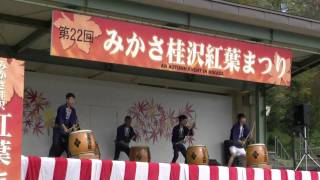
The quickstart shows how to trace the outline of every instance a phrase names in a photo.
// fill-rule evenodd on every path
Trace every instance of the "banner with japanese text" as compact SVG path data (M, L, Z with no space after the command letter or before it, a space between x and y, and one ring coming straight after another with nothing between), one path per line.
M286 86L290 86L291 80L291 70L292 54L291 50L258 44L251 43L212 36L207 36L193 33L171 30L116 20L58 11L53 11L52 18L51 47L51 55L110 63L171 71L201 75L225 78Z
M20 179L21 171L21 162L22 140L22 126L23 104L24 78L24 61L8 58L0 58L0 179L16 180Z

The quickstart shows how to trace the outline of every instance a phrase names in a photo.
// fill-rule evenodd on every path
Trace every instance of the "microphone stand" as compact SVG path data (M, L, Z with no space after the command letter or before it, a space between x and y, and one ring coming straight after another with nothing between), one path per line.
M315 164L320 168L320 166L314 158L309 154L308 147L307 130L307 125L304 125L304 131L303 135L304 141L304 153L298 164L295 169L295 172L300 166L300 164L301 166L304 159L305 161L305 169L307 172L308 168L308 158L310 158L314 163Z

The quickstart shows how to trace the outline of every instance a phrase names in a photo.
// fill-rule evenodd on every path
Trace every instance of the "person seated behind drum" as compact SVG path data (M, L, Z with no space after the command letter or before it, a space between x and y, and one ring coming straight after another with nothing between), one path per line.
M172 142L173 146L174 154L172 161L172 163L175 163L177 160L179 156L179 152L181 152L185 159L186 161L186 148L184 145L186 136L192 136L194 135L193 128L195 127L195 123L191 128L189 128L186 126L187 122L187 116L183 115L179 115L181 116L178 116L179 124L174 127L172 133Z
M70 93L66 94L66 104L61 105L58 109L55 121L55 124L53 128L53 134L52 145L49 152L49 157L60 157L64 151L65 152L66 152L68 157L69 157L68 146L68 136L70 132L77 130L78 123L77 121L77 117L75 108L73 107L75 102L75 96L73 93Z
M250 131L249 127L246 124L246 117L243 113L239 113L237 116L237 121L233 126L231 130L230 137L231 144L232 144L229 148L230 153L231 155L228 162L228 166L232 166L233 162L236 156L237 157L242 156L246 156L246 152L244 148L245 142L246 144L245 140L248 140L248 136Z
M132 127L131 126L132 119L130 116L126 116L123 124L117 128L117 134L115 142L115 149L114 160L118 160L119 158L120 152L125 152L129 158L130 149L129 145L131 140L134 140L135 142L136 136L136 135Z

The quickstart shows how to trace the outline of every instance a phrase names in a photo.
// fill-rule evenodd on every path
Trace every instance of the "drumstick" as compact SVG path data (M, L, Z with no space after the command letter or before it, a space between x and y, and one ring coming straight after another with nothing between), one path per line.
M245 143L248 139L250 135L251 136L253 132L253 131L255 128L255 124L256 122L254 120L253 125L253 126L251 130L247 136L244 141Z
M195 121L192 126L189 130L187 136L190 136L190 132L193 131L194 126L193 128L194 125L195 127ZM184 140L183 139L183 141L184 141ZM190 144L189 145L190 147Z
M194 127L193 127L195 123L193 123L193 124L189 130L187 136L190 136L191 129L192 131Z

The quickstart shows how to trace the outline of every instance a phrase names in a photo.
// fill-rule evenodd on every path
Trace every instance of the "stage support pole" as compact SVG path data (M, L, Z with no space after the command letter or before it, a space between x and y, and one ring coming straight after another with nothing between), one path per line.
M256 123L256 143L266 143L266 132L265 119L266 121L265 114L265 106L264 91L265 93L263 86L257 85L255 91L255 105Z

